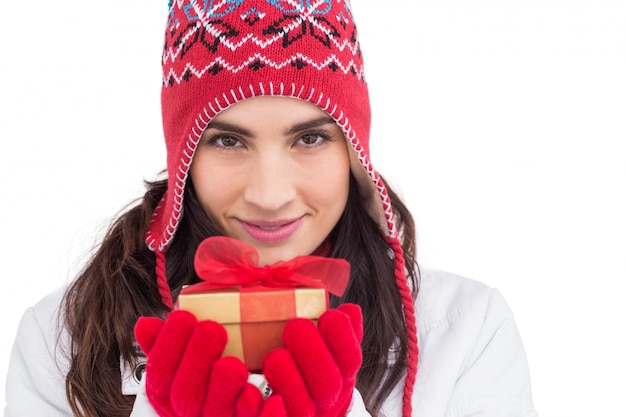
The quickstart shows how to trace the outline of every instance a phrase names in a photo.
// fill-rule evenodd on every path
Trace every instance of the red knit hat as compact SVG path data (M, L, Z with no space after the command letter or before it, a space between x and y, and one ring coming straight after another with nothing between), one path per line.
M351 170L364 192L370 195L368 211L379 224L394 251L396 266L396 280L401 294L409 338L408 374L405 387L404 414L410 416L410 404L417 363L417 340L412 297L405 274L403 256L387 191L377 172L372 167L369 156L370 107L358 35L348 0L171 0L163 54L162 116L167 152L168 189L155 211L146 239L147 245L157 254L157 273L161 295L165 304L172 307L172 300L165 273L165 253L177 229L182 213L183 195L191 161L202 133L215 116L233 104L250 97L265 95L292 97L309 101L328 113L342 129L351 146Z

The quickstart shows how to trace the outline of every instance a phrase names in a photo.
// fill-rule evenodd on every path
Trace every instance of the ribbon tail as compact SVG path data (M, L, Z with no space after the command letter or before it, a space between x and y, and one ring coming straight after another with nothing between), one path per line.
M345 259L334 258L310 257L302 257L299 259L298 274L305 275L311 277L315 277L315 280L320 282L325 289L330 293L336 296L341 297L344 293L349 282L350 274L350 265Z

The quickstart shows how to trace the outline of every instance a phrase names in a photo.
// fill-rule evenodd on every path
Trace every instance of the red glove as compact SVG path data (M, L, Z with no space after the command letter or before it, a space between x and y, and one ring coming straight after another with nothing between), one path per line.
M146 368L146 395L157 413L162 417L261 417L278 416L286 417L285 409L280 396L264 401L259 390L247 382L248 372L242 361L234 357L221 357L227 341L227 335L223 326L213 321L197 321L194 315L186 311L179 310L171 312L165 321L155 317L141 317L135 327L136 340L148 357Z
M350 405L358 371L362 362L362 353L360 344L363 336L361 308L354 304L343 304L336 309L325 312L318 320L318 328L310 319L293 319L286 324L283 336L285 347L274 350L267 355L264 361L264 373L268 382L274 393L282 396L288 417L343 417Z

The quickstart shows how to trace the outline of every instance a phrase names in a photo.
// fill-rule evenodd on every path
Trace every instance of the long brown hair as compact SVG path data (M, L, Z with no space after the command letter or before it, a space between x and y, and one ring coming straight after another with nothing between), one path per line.
M120 357L131 364L137 355L133 333L134 325L139 316L163 316L168 312L158 292L155 271L155 256L145 245L144 238L153 211L166 190L167 180L147 182L147 191L141 201L118 217L112 224L99 247L82 272L69 288L64 299L64 318L71 340L69 356L70 368L66 378L66 390L69 403L76 416L129 417L135 398L121 393ZM389 246L376 223L367 213L356 181L351 177L350 191L346 207L338 223L329 236L333 248L329 256L344 258L351 263L351 280L342 299L330 298L333 307L343 302L352 302L361 306L364 318L363 363L358 376L357 386L370 413L375 416L379 415L382 403L403 376L407 353L407 333L403 317L403 309L394 275L395 264L389 255ZM193 185L190 180L185 192L183 217L167 254L167 277L175 300L183 285L199 281L193 267L193 257L200 242L207 237L220 234L200 205L195 195ZM388 189L401 237L408 279L416 297L419 285L419 274L416 261L415 227L411 214L396 193ZM390 351L397 360L389 364Z

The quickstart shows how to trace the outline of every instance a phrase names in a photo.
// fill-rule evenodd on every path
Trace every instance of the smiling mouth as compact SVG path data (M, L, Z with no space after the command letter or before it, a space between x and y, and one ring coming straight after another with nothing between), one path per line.
M279 228L283 226L281 225L277 226L254 226L260 229L270 231L279 229Z
M296 218L298 219L275 222L252 221L254 222L243 221L239 221L243 229L252 239L264 243L273 243L282 241L287 239L297 231L302 222L302 218Z

